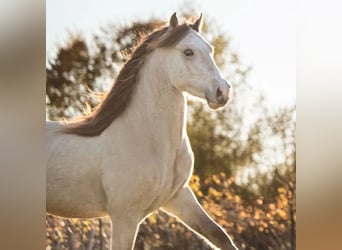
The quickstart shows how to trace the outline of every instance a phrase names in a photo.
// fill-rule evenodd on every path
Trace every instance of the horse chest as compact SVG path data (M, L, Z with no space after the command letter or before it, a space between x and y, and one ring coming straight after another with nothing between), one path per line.
M193 167L193 154L188 142L186 140L178 150L177 149L176 156L165 166L164 171L159 171L159 180L156 184L155 188L154 199L149 210L153 211L153 210L157 209L174 196L177 191L186 184L191 176Z

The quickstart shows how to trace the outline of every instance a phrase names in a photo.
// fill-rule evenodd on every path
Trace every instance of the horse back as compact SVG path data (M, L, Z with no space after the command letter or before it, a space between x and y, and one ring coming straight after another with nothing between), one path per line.
M63 125L57 122L52 122L48 121L46 124L46 204L47 212L64 217L96 217L106 215L105 206L105 196L101 182L101 169L99 157L97 153L94 144L97 140L63 133L59 131Z

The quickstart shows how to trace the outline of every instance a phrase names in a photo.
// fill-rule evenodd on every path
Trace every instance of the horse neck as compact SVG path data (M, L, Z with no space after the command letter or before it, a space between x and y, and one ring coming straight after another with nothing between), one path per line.
M149 120L150 125L154 125L155 129L157 130L156 124L166 131L177 133L171 136L180 135L184 128L186 117L186 102L183 93L171 85L171 84L166 73L167 68L164 65L163 57L154 52L147 58L139 76L140 82L137 83L138 88L136 94L140 106L143 102L146 109L145 112L145 119Z
M137 131L137 133L141 134L145 133L146 137L149 139L153 138L165 144L171 143L176 144L179 142L180 138L185 135L186 113L186 101L183 93L171 85L163 68L162 65L164 65L163 58L152 52L145 60L139 72L138 78L130 105L121 118L125 120L124 124L128 124L132 132ZM150 138L147 134L151 134Z

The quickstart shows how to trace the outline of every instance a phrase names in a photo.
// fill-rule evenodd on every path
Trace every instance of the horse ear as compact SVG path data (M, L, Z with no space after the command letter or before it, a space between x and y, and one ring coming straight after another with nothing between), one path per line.
M198 32L200 32L203 24L202 16L202 12L200 16L191 26L192 28Z
M178 16L177 18L176 12L174 12L170 19L169 23L170 27L174 28L178 26L179 21L178 20Z

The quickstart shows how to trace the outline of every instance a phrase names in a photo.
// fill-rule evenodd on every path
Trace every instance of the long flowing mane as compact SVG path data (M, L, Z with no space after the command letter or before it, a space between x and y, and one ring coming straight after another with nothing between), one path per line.
M147 36L136 48L129 59L124 65L120 71L112 87L103 100L89 115L83 117L77 121L64 126L61 131L65 133L75 134L83 136L95 136L99 135L117 118L126 110L130 102L134 88L137 82L138 74L146 56L156 48L167 47L173 46L183 38L191 28L197 30L192 24L183 24L171 29L168 26L160 29Z

